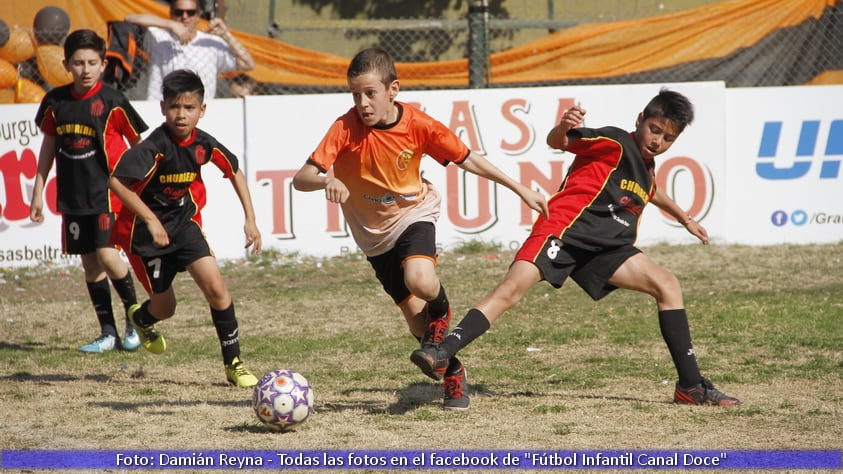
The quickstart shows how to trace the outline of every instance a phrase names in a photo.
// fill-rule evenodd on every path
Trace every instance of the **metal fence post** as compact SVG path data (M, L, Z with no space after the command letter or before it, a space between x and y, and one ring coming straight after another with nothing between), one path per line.
M488 29L488 4L487 0L474 0L469 7L468 23L469 31L469 86L472 88L480 88L487 87L490 81L489 72L489 52Z

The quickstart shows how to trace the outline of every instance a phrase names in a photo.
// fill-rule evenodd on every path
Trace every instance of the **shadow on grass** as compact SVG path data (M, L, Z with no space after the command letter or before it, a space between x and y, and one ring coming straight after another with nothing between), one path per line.
M14 344L5 342L0 342L0 351L6 350L21 351L32 351L44 348L46 344L39 342L30 342L18 344Z

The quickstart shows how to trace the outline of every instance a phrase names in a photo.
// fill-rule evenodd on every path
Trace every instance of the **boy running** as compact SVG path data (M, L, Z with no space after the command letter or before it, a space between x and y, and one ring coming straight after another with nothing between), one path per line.
M445 126L418 109L395 100L400 88L393 61L387 52L378 48L369 48L358 53L351 61L347 71L347 79L355 106L337 119L293 180L294 187L301 191L325 190L327 200L340 204L356 243L365 254L382 286L402 312L411 333L425 345L439 342L449 327L451 311L445 291L436 273L435 223L439 217L441 197L435 187L420 176L420 163L425 154L445 166L452 162L461 168L505 186L513 191L532 209L547 214L545 197L511 179L483 157L471 151ZM455 356L439 369L444 391L444 408L449 409L467 409L469 405L465 368ZM322 175L333 167L333 177Z
M233 386L252 387L259 381L243 364L240 358L239 329L231 296L201 227L201 211L206 202L206 191L201 175L201 166L212 162L230 180L245 213L244 232L254 255L260 251L261 240L245 176L235 156L212 136L196 127L206 108L202 81L194 72L177 70L164 77L161 110L166 122L153 131L143 143L124 154L118 163L110 180L111 189L124 201L124 208L118 216L113 239L130 253L129 258L135 272L151 297L142 304L133 306L129 312L131 322L138 331L143 347L156 355L166 351L166 340L154 327L155 323L173 316L177 304L172 284L177 273L187 270L205 296L220 343L226 378Z

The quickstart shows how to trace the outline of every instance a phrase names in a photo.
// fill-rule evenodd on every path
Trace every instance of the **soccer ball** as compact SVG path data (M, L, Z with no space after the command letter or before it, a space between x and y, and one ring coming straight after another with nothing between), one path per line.
M258 419L270 428L281 431L288 431L303 423L313 411L314 395L313 388L305 377L296 371L284 369L267 372L260 380L254 389L252 405Z

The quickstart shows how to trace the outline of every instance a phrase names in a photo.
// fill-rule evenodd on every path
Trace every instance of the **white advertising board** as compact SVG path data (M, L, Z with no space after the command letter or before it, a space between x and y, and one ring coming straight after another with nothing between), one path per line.
M843 193L840 162L843 155L843 86L726 89L722 83L685 83L666 86L689 96L696 106L696 118L667 153L657 158L657 181L676 201L706 227L714 243L764 244L837 242L843 240ZM261 96L211 101L199 126L215 136L241 159L250 186L265 248L327 257L357 251L338 206L326 202L322 192L295 192L290 182L333 121L353 106L350 94ZM632 130L638 113L662 85L627 85L401 92L397 99L421 108L451 128L472 149L521 182L550 195L556 190L574 157L548 148L544 138L565 109L576 103L587 110L585 127L613 125ZM61 254L60 220L48 185L45 223L31 224L28 209L42 136L33 123L37 105L3 105L0 114L0 267L67 261ZM462 172L455 164L443 168L430 158L423 167L424 174L443 194L442 212L437 228L438 245L445 249L476 239L515 248L524 240L535 216L511 191ZM243 211L230 185L213 167L206 167L202 175L208 187L208 205L203 213L206 233L218 258L244 257ZM639 234L639 244L696 242L694 238L653 206L646 207ZM152 129L163 122L157 102L133 103Z
M620 87L598 86L442 91L400 92L398 100L413 104L447 125L473 150L522 183L549 195L556 191L574 156L549 149L544 141L547 133L558 121L563 111L576 102L587 110L585 126L613 125L633 130L637 115L661 86L641 85ZM256 182L253 192L265 245L281 250L320 255L334 255L357 250L337 206L326 202L323 192L304 193L293 190L291 180L324 135L331 123L352 106L351 94L251 97L246 98L247 149L249 153L249 177ZM724 128L724 87L722 83L693 83L668 86L689 96L696 105L697 117L667 154L658 159L660 184L705 225L714 238L723 238L725 205L722 195L714 195L715 183L723 180L725 147ZM459 170L454 164L444 168L429 158L422 172L443 194L442 212L437 228L437 244L446 249L465 241L477 239L516 248L527 235L535 216L510 190ZM642 225L640 243L691 242L697 240L655 209L647 210Z
M836 242L843 240L843 128L843 85L798 87L729 89L727 93L727 189L730 207L727 223L730 241L747 244L813 243Z

